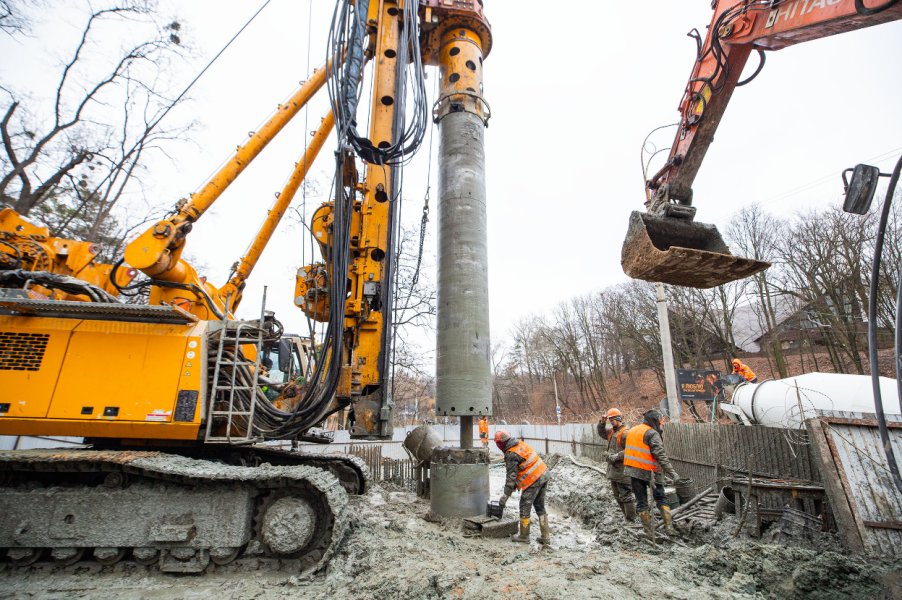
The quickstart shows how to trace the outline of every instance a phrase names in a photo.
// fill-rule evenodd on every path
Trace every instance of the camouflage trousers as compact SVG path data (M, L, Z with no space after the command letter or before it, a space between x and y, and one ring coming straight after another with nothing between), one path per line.
M531 514L531 509L534 507L538 517L547 514L544 503L548 479L547 471L535 481L532 485L521 491L519 504L520 516L521 519L529 518Z
M635 503L635 499L631 485L617 482L613 480L610 480L611 488L615 499L619 505Z

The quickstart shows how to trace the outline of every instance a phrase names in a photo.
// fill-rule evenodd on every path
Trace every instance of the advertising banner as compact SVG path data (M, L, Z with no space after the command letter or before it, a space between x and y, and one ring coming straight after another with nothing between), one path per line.
M679 395L682 400L690 400L713 401L715 397L723 388L717 383L720 378L720 372L694 369L677 369L676 372Z

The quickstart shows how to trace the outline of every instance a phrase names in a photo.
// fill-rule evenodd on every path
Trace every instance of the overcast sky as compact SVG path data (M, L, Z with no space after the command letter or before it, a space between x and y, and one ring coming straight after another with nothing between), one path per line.
M668 0L569 2L565 11L539 0L486 0L486 13L492 24L495 45L485 62L485 94L494 112L486 135L490 297L493 340L503 338L516 319L552 309L558 302L627 280L620 267L620 251L630 211L643 208L644 192L639 156L642 142L649 130L678 120L677 106L694 62L695 42L685 36L692 27L704 32L712 16L709 0ZM902 94L897 57L902 56L902 23L897 22L812 42L771 53L763 72L753 83L737 90L694 185L697 219L724 228L732 213L749 204L764 203L764 209L783 214L841 199L840 170L868 160L888 171L902 150L902 113L897 108ZM198 118L204 126L191 143L169 148L174 161L157 159L151 164L152 201L167 206L203 185L209 176L307 75L307 69L323 62L333 1L274 0L193 89L192 98L173 119ZM288 175L329 104L324 90L240 177L195 227L188 240L188 252L217 286L225 282L231 264L240 257ZM292 332L307 330L293 300L295 269L311 259L309 245L302 251L300 227L282 227L251 277L239 317L257 314L264 285L268 285L268 305ZM186 84L262 4L262 0L163 0L165 8L183 20L185 38L196 46L197 59L178 76ZM55 80L52 46L78 34L78 19L47 16L30 41L0 40L3 78L38 95ZM405 223L418 223L427 186L427 147L405 171ZM318 162L319 178L329 185L332 141ZM435 256L436 209L433 200L428 251ZM660 147L669 147L673 129L653 137ZM435 73L430 67L426 86L432 94ZM437 198L435 164L432 171L432 198Z

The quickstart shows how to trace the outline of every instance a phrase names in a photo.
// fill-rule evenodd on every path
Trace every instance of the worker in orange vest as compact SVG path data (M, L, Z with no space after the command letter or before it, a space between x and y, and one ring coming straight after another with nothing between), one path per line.
M678 534L673 526L670 510L664 488L664 474L669 475L674 481L678 480L678 475L668 459L661 436L661 423L662 415L659 411L652 409L643 414L643 424L632 427L627 434L624 455L624 474L631 477L631 486L637 500L637 511L642 523L646 536L654 543L655 535L649 508L647 489L650 484L653 490L653 497L664 521L666 534L673 536Z
M748 366L744 364L737 358L732 360L733 368L733 373L738 374L745 378L748 381L753 383L757 381L757 376Z
M539 522L541 535L537 541L541 544L550 544L550 533L547 514L544 503L548 477L546 465L534 450L525 443L511 436L505 430L498 430L495 435L495 443L504 454L507 473L506 482L500 504L503 509L515 488L521 492L519 505L520 517L519 534L511 539L516 542L530 543L530 515L534 506Z
M480 416L478 421L479 431L479 435L483 448L486 448L488 445L488 440L489 430L486 416Z
M626 440L628 429L623 423L623 418L620 410L612 407L597 425L599 436L608 441L605 455L607 463L606 475L611 485L612 492L626 520L631 523L635 521L637 515L635 500L632 490L630 477L624 474L624 460Z

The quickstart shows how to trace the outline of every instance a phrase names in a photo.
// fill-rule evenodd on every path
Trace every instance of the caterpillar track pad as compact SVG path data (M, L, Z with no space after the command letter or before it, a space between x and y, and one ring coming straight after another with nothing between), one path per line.
M621 262L624 272L631 278L701 289L710 288L736 280L746 278L769 267L770 263L757 260L733 256L714 225L698 223L685 219L650 215L636 211L631 214L627 235L622 250Z

